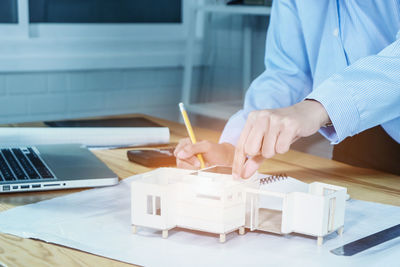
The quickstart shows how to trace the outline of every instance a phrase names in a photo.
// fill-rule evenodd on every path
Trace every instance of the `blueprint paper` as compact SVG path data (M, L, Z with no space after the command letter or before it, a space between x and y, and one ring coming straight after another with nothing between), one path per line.
M152 144L165 144L169 143L170 135L168 127L53 127L55 128L47 127L2 127L0 131L0 138L3 146L16 146L31 145L54 144L81 144L94 147L109 146L115 147L120 146L132 146Z
M280 236L261 232L248 232L241 237L236 233L227 234L227 243L219 243L217 235L208 234L180 229L170 230L168 239L162 239L160 231L139 228L136 235L131 234L130 215L130 182L141 175L123 180L119 185L88 190L8 210L0 213L0 231L26 238L35 238L130 263L146 266L287 266L395 266L399 266L400 252L400 238L394 239L351 257L340 257L328 252L334 248L395 225L400 222L400 207L355 200L347 201L344 235L340 237L333 233L325 238L322 246L318 248L315 238L299 235Z

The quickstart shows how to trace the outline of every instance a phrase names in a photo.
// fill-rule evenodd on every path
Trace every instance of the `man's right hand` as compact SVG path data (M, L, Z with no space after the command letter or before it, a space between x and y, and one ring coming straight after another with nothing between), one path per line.
M202 154L205 162L206 167L214 165L232 166L235 151L235 147L231 144L227 143L218 144L213 142L207 141L202 141L192 144L189 138L185 138L180 141L175 150L174 154L177 160L177 167L187 169L200 169L200 162L196 155L198 154Z

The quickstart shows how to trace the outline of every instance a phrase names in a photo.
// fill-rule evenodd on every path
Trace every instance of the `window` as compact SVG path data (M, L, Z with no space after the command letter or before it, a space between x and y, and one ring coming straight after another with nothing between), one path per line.
M31 37L56 38L82 38L86 39L95 38L114 38L144 40L155 40L177 38L183 38L185 31L185 21L184 17L186 0L154 0L150 1L132 0L29 0L29 34Z
M147 198L147 214L153 215L153 196L148 195Z
M147 214L161 216L161 201L160 196L156 196L148 195L147 198Z
M1 0L0 3L0 23L18 23L18 15L17 4L17 0Z
M187 0L154 0L150 1L136 0L0 0L0 71L63 71L89 69L101 69L149 67L176 67L182 65L184 49L188 26L188 17L190 6L197 1Z
M155 211L156 209L155 215L161 216L161 201L159 196L156 196L155 199Z
M29 0L29 6L30 22L33 23L182 23L181 8L181 0L153 0L149 1L135 0Z

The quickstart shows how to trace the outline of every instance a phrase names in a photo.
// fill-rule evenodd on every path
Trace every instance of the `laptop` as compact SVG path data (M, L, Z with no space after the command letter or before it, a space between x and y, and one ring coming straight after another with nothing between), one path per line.
M51 145L43 145L16 147L0 147L0 193L18 192L27 191L36 191L73 188L108 186L118 184L118 176L114 173L102 162L84 146L76 144L64 144L56 145Z

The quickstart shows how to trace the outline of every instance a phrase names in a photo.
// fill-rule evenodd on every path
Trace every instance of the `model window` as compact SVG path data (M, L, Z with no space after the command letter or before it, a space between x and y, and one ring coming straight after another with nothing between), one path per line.
M156 196L155 199L155 215L161 216L161 201L159 196Z
M160 196L157 196L147 195L147 214L161 216L161 201Z
M148 214L152 215L153 213L153 196L148 195L147 198L147 214Z

